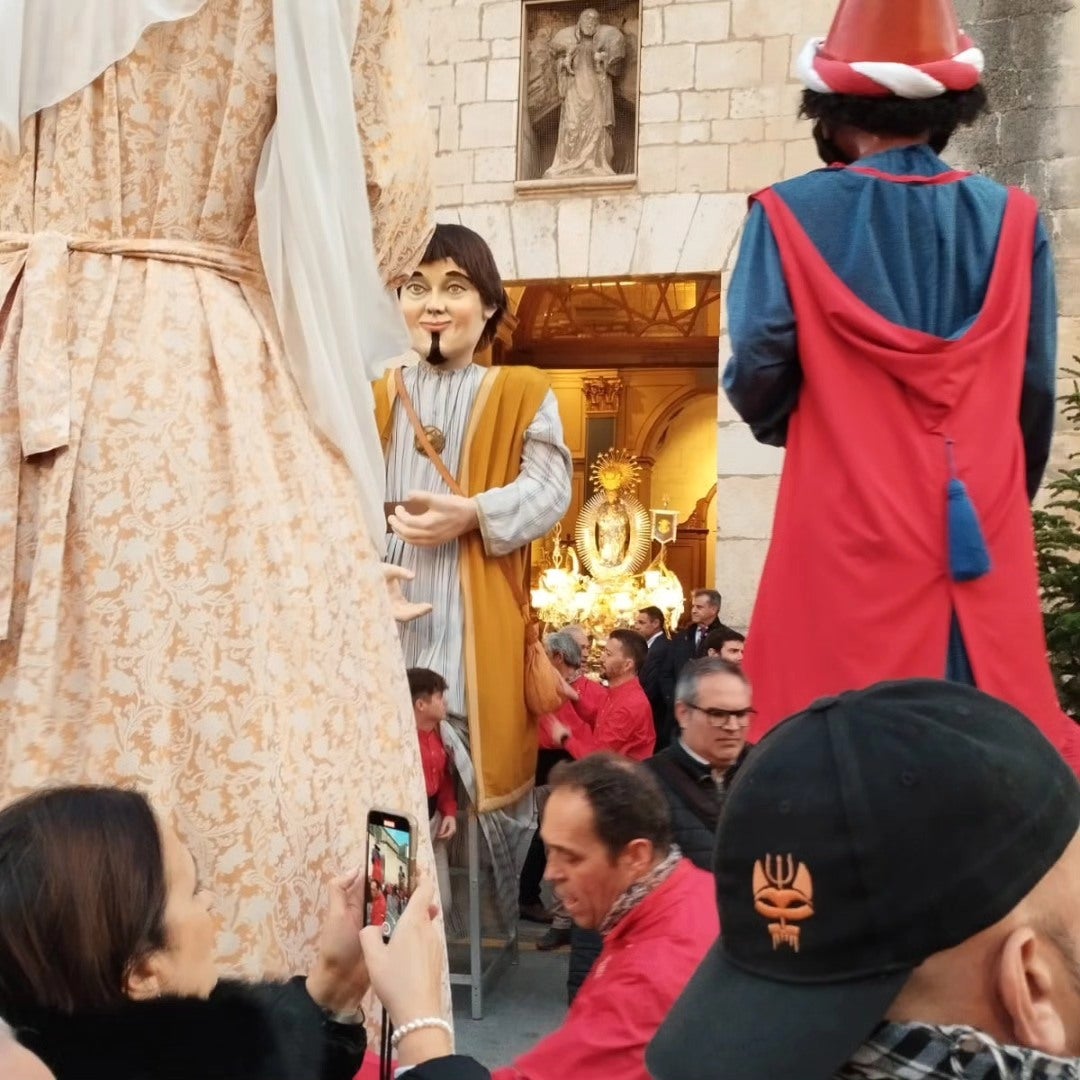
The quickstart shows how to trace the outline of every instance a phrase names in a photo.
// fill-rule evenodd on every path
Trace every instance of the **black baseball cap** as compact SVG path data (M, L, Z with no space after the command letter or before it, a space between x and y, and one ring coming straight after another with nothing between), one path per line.
M830 1080L883 1018L916 966L935 953L955 946L1004 918L1056 863L1080 827L1080 787L1074 774L1036 727L1015 709L972 688L933 680L908 680L820 700L770 733L748 758L732 785L719 823L715 864L721 934L647 1050L647 1069L658 1080Z

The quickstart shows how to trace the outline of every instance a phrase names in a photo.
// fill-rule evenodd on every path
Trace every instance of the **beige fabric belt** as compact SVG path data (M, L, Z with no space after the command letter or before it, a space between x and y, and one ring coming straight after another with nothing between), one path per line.
M14 234L0 232L0 642L8 639L14 594L20 474L23 459L67 447L72 430L71 363L68 339L70 305L68 291L68 261L72 253L135 258L181 264L211 271L236 282L266 287L260 259L246 251L217 245L169 239L99 239L65 236L58 233ZM59 551L35 551L34 576L41 567L60 573L68 501L63 501L64 522L49 522L44 534L61 545Z

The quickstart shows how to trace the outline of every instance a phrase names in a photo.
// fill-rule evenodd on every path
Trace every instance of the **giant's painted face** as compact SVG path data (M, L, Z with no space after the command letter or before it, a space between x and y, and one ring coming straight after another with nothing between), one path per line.
M486 307L475 284L453 259L421 264L401 289L400 304L410 335L412 346L422 357L435 364L446 363L451 366L461 366L471 360L488 321L494 313L494 308Z

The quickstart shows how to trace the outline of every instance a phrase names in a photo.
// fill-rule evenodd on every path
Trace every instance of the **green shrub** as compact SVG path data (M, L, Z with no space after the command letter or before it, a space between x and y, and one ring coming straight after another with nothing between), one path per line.
M1073 718L1080 718L1080 634L1080 463L1080 453L1069 454L1070 467L1059 471L1046 485L1051 497L1044 509L1035 511L1036 542L1048 651L1062 706ZM1080 431L1080 370L1069 370L1065 373L1073 377L1072 390L1062 398L1062 416L1073 430ZM1080 364L1080 356L1073 360Z

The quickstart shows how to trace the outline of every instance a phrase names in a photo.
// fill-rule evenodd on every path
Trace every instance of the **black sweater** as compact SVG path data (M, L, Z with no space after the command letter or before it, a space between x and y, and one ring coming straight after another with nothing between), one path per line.
M130 1001L107 1010L69 1015L43 1009L5 1006L5 1018L16 1031L20 1041L41 1058L59 1080L352 1080L362 1061L367 1044L364 1027L332 1023L308 995L301 979L281 984L220 983L209 999L167 997L140 1002Z
M711 769L692 758L677 740L645 763L660 782L671 811L674 838L684 855L701 869L712 872L716 829L724 799L724 794L749 751L749 745L745 746L736 762L726 771L722 788L713 780Z

